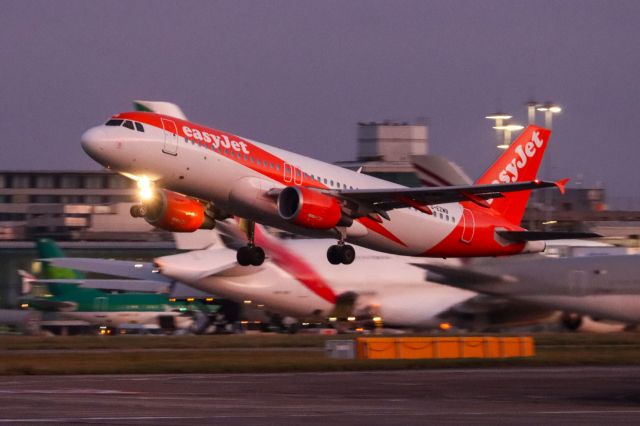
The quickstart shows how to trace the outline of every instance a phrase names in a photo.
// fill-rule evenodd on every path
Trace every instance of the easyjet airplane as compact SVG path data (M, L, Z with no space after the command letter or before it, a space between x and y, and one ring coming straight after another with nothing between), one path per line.
M311 236L336 238L338 243L329 247L327 257L331 264L352 264L356 252L347 242L390 253L412 256L447 257L499 256L544 251L544 240L557 237L550 233L528 232L519 226L531 190L556 186L563 192L566 181L550 182L537 180L536 175L550 136L551 131L530 125L493 165L472 185L408 188L173 116L138 111L116 114L104 124L91 129L82 134L82 146L87 154L107 168L137 180L143 196L141 203L132 208L131 215L144 218L152 225L175 232L191 232L197 229L214 227L215 221L234 215L247 219L248 244L237 251L237 261L242 265L260 265L264 260L264 251L255 244L253 233L256 222Z

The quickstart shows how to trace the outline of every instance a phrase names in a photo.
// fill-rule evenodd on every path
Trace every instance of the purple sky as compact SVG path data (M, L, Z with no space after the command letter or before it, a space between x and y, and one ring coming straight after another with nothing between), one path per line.
M111 114L130 109L132 99L170 100L180 105L192 120L328 161L354 158L357 121L390 119L412 121L427 116L431 124L431 153L449 156L476 177L496 156L494 133L484 115L500 109L513 113L523 123L526 119L526 100L555 101L566 109L555 119L547 178L573 177L582 172L586 184L604 183L612 195L634 196L640 186L638 128L640 109L640 2L636 1L204 1L19 1L3 1L0 16L0 127L3 136L0 169L94 169L98 167L80 150L79 137L85 129L102 122Z

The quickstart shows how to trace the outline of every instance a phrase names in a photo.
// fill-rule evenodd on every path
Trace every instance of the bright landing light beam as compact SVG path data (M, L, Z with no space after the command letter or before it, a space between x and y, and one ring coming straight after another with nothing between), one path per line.
M153 184L146 176L142 176L137 182L138 189L140 198L143 201L147 201L152 199L154 191L153 190Z

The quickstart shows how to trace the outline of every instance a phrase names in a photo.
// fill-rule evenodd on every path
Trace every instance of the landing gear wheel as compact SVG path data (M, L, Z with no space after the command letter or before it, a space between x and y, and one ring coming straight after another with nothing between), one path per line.
M250 257L250 264L254 266L258 266L262 265L265 259L265 255L264 251L261 247L256 246L252 247L251 246Z
M259 266L263 263L265 259L265 255L264 251L261 247L253 246L245 246L238 249L237 254L237 262L242 266L247 266L251 265L255 266Z
M336 265L340 264L342 259L341 252L341 246L337 245L331 245L327 251L327 258L328 260L331 264Z
M346 245L342 246L342 260L341 258L342 263L347 265L352 263L355 259L356 254L355 253L355 249L350 245Z
M247 266L251 264L251 247L247 246L243 246L238 249L237 254L237 262L242 266Z
M327 254L327 258L330 263L336 265L341 263L344 264L351 264L355 259L355 251L353 247L349 245L333 245L328 248Z

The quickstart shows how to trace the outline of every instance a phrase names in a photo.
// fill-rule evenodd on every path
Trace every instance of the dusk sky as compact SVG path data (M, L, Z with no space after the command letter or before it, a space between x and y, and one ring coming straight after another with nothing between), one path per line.
M514 114L520 123L526 122L526 100L553 101L565 108L555 119L545 172L548 179L583 175L587 186L602 182L613 196L636 196L640 183L638 126L640 111L640 1L81 1L4 1L0 15L0 105L2 140L0 169L99 169L83 152L79 140L84 130L105 121L113 113L130 110L132 99L166 100L179 104L191 120L327 161L354 159L356 151L356 122L366 121L430 119L430 153L448 156L465 168L472 177L478 176L497 155L494 132L484 116L499 109Z

